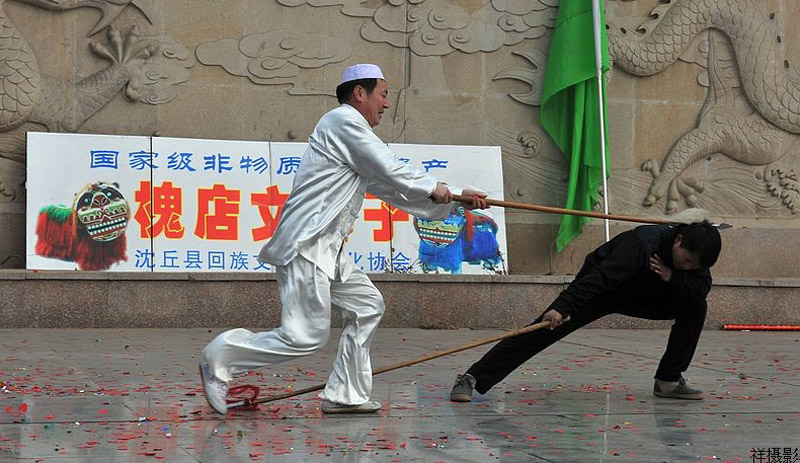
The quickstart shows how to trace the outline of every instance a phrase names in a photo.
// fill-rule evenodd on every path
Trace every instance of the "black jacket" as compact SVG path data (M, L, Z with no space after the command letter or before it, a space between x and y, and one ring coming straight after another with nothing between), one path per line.
M620 234L598 248L587 256L583 266L573 281L550 306L565 317L574 314L593 298L613 293L623 298L627 294L645 294L661 301L665 298L674 303L696 304L704 301L711 288L712 278L708 268L688 271L682 271L674 268L672 260L672 245L675 237L680 231L681 225L651 225L638 227ZM672 271L670 282L665 282L650 268L649 257L656 253Z

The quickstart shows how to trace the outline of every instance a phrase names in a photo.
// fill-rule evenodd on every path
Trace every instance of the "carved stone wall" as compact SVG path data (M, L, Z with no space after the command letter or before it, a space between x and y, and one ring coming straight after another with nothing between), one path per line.
M700 207L737 227L724 233L725 247L716 274L741 277L797 277L798 215L800 152L800 80L797 73L800 42L795 25L800 11L796 2L772 0L657 0L636 2L608 1L610 51L615 62L612 79L611 96L614 153L629 153L614 170L610 198L619 210L641 215L671 214L689 207Z
M380 63L390 82L392 108L376 131L386 142L497 145L502 146L507 200L557 206L564 204L566 169L563 158L537 122L540 91L558 0L175 0L99 0L89 3L0 0L0 179L0 267L24 267L25 134L28 130L253 140L304 141L321 115L336 104L333 91L345 66L359 61ZM688 207L699 207L736 226L725 232L725 247L717 276L767 278L800 276L795 251L800 243L797 216L800 209L800 90L795 57L800 56L800 38L795 27L800 8L793 0L605 0L612 57L615 61L608 94L611 171L609 196L612 212L665 218ZM511 273L575 274L587 252L602 242L601 223L594 224L561 255L553 249L558 217L507 210ZM629 227L614 223L614 233Z

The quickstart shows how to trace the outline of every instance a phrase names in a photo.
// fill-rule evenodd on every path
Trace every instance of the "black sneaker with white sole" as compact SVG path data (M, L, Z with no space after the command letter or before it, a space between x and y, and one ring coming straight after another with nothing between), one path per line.
M472 396L476 383L476 379L470 374L467 373L462 375L458 375L450 394L450 400L454 402L469 402L472 400Z
M703 391L689 387L685 379L682 376L678 381L670 382L656 379L654 385L653 394L658 397L691 400L703 400Z

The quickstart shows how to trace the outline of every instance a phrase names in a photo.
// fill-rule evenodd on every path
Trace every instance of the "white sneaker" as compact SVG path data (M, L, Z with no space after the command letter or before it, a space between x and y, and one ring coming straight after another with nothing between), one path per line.
M374 413L378 411L383 407L380 401L369 401L363 404L353 405L336 403L327 400L323 400L322 407L322 412L328 414L355 413Z
M218 413L224 415L227 413L227 403L225 399L228 393L229 387L227 383L219 379L210 370L208 363L201 363L199 366L200 374L203 386L203 391L206 399L211 407Z

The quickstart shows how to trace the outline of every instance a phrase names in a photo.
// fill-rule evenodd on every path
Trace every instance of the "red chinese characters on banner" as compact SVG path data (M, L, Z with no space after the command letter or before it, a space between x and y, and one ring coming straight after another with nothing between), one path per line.
M182 190L178 187L173 187L172 182L164 182L161 187L153 187L153 192L155 199L152 206L153 210L153 215L159 217L154 226L153 233L157 236L163 231L166 238L179 239L183 237L185 229L180 222L182 214Z
M278 221L283 207L289 195L281 193L276 185L272 185L266 189L266 193L251 193L251 204L257 207L260 216L265 225L261 227L255 228L251 230L254 241L262 241L272 237L277 227ZM278 207L274 215L272 211L273 207Z
M135 200L138 204L137 212L135 213L134 218L140 225L140 238L152 238L152 230L151 215L150 211L151 207L151 183L143 180L139 185L139 189L135 191Z
M393 238L394 222L408 222L410 218L409 214L404 211L393 207L382 201L380 207L376 209L364 209L364 221L375 221L380 222L381 228L373 231L373 238L375 242L388 242ZM367 194L366 199L377 199L375 196Z
M181 188L173 186L172 182L165 182L160 186L152 188L152 194L156 197L154 202L151 196L151 183L143 180L135 194L135 199L139 206L134 218L140 225L140 238L151 238L156 237L163 233L166 238L179 239L183 237L185 229L180 222L182 214L182 192ZM152 217L157 218L153 224Z
M229 190L220 184L214 184L211 189L198 189L198 215L194 234L203 239L233 241L238 240L238 218L240 210L240 200L241 192L237 190Z
M140 237L145 238L154 238L163 234L166 238L179 239L184 237L185 229L181 222L183 211L182 188L174 186L172 182L163 182L160 186L152 187L153 200L151 196L151 181L141 181L138 189L135 193L135 199L138 205L134 218L140 225ZM202 239L211 240L238 241L239 237L239 224L241 191L236 189L227 189L223 184L215 184L209 189L197 189L197 218L194 234ZM264 225L250 230L254 241L263 241L272 237L277 227L282 209L289 195L280 191L277 185L270 185L264 192L250 193L250 204L256 207ZM364 209L364 221L378 222L381 227L373 231L374 242L389 242L393 238L394 226L396 222L407 222L411 219L409 214L382 201L379 208ZM366 199L378 199L374 196L366 195Z

